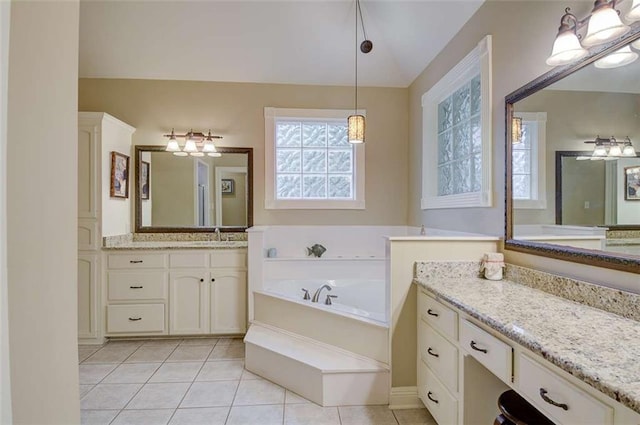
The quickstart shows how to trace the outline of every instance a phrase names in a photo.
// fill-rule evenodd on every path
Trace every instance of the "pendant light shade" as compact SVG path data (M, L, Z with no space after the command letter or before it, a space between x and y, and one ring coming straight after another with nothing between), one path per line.
M512 120L512 144L518 144L522 143L522 119L518 117L514 117Z
M553 46L551 56L546 61L547 65L554 66L566 65L582 58L588 54L588 51L581 46L578 37L573 31L569 30L558 34Z
M195 140L194 140L191 138L187 138L183 151L188 153L190 154L196 152L197 152L197 148Z
M638 50L640 50L640 39L638 40L637 40L632 43L631 44L632 47Z
M632 6L631 7L629 11L625 16L625 18L629 21L633 21L640 20L640 0L633 0Z
M365 133L365 117L362 115L352 115L348 117L348 141L353 144L359 144L364 143Z
M620 67L631 63L638 59L638 54L632 51L628 45L608 55L601 59L597 60L594 64L595 68L606 69Z
M623 24L616 10L605 0L596 0L587 28L587 33L583 41L583 46L590 47L598 45L607 42L627 33L631 27Z

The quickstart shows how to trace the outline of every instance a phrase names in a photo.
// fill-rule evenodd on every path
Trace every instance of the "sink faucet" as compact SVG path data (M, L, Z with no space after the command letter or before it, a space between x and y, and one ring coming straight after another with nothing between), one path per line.
M321 291L326 288L329 292L330 291L332 290L331 286L330 286L326 284L321 287L317 289L313 296L312 301L313 302L318 302L320 295Z
M220 230L217 226L214 231L216 235L216 239L219 243L221 241L221 237Z

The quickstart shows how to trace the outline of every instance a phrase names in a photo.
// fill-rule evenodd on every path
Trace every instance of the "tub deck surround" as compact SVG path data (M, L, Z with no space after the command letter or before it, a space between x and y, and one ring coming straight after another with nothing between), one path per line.
M459 263L425 263L416 264L414 282L440 300L450 304L510 339L544 358L553 364L615 400L635 411L640 413L640 367L638 361L640 350L640 322L538 290L509 280L491 281L476 277L471 272L476 263L469 263L466 267ZM575 291L584 290L598 297L593 288L576 286ZM526 275L525 271L518 270L520 276ZM638 309L638 303L633 308Z

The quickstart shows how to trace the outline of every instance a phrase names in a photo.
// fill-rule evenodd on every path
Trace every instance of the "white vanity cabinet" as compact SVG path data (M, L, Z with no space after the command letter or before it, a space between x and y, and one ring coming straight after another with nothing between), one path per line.
M593 424L607 425L640 424L640 415L578 379L524 347L493 330L458 309L437 300L423 289L418 288L418 342L417 365L418 396L440 425L477 423L492 423L498 413L497 400L502 391L513 389L558 425Z
M194 249L192 250L140 251L112 252L107 255L108 303L106 307L108 336L137 335L188 335L211 334L236 334L246 332L247 279L246 274L246 249L224 249L216 250ZM161 328L157 327L158 322L165 325ZM148 310L141 311L143 304ZM158 317L162 310L162 320ZM144 327L145 321L150 326Z
M104 210L111 201L109 195L110 151L117 150L127 155L130 153L132 134L136 129L105 113L95 112L78 112L78 147L77 151L78 189L77 209L78 265L77 287L78 291L78 339L80 344L100 344L104 342L102 317L100 311L102 288L102 265L101 242L104 231L108 236L109 226L104 223L109 222L110 213ZM118 199L118 205L128 201Z

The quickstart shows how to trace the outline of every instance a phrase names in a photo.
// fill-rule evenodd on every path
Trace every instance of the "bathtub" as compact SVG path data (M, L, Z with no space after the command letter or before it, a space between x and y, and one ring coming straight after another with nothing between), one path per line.
M295 279L279 280L266 281L264 285L264 292L272 293L285 298L298 301L313 308L324 309L338 314L384 326L388 326L386 315L386 289L384 280L366 279L311 279L307 280ZM322 293L317 303L313 303L309 300L303 300L304 293L303 288L309 291L310 296L313 296L317 289L326 284L330 286L332 290L323 289ZM338 296L332 299L332 305L326 305L325 301L328 294Z
M265 324L369 358L385 364L389 364L389 331L386 295L388 291L384 280L366 279L281 279L264 281L263 289L253 291L254 311L254 322ZM308 289L311 296L324 284L331 286L331 291L323 290L318 303L309 300L304 300L302 288ZM331 306L324 304L327 294L337 295Z

